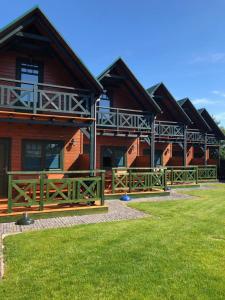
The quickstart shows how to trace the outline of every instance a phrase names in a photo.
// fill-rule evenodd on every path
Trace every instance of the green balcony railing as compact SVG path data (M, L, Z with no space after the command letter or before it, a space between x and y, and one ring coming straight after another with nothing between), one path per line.
M47 204L67 204L84 202L82 203L90 204L94 201L99 200L103 206L104 202L105 171L99 170L95 170L93 171L72 171L62 172L58 171L40 172L8 172L8 211L11 213L14 207L29 207L36 206L42 211Z
M112 193L121 192L149 191L154 188L165 189L166 187L166 183L165 172L163 169L159 170L151 168L112 168Z

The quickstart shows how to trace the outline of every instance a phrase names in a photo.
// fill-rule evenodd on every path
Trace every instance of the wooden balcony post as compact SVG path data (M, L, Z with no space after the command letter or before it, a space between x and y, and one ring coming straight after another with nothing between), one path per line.
M151 146L150 151L150 167L155 167L155 116L152 116L151 129L150 142Z
M183 162L184 166L187 166L187 126L184 126L184 143L183 147L184 147L183 151L184 157Z
M36 114L37 112L38 97L38 86L39 85L35 84L33 86L33 113Z
M205 135L204 150L204 164L206 167L207 163L207 132Z
M90 126L90 169L92 172L95 168L96 170L96 112L95 99L93 94L91 97L91 118L95 119L93 120Z

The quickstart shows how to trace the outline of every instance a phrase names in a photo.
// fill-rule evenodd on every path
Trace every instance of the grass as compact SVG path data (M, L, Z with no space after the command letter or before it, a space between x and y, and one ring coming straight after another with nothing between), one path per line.
M89 225L82 225L76 227L28 233L6 237L5 242L6 271L4 280L0 284L0 299L30 299L92 299L129 299L133 300L140 299L225 299L225 187L219 184L217 189L200 191L196 190L188 192L196 198L192 200L180 200L168 202L136 203L130 203L130 206L149 213L149 217L137 220Z

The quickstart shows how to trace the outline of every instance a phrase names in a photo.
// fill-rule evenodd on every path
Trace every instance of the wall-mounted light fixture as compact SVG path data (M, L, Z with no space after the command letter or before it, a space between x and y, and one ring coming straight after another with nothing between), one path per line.
M74 147L76 145L76 141L73 137L70 142L70 146Z

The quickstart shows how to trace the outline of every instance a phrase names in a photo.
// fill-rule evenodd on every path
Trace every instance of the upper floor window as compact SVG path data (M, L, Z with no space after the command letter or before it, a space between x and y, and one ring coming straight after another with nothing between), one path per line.
M108 94L105 93L100 96L99 107L100 107L100 111L105 112L109 112L111 107L111 99Z
M40 63L35 62L31 60L27 60L19 59L17 62L17 79L21 81L20 86L22 88L21 92L23 101L33 101L34 99L33 86L41 82L42 82L42 67Z

